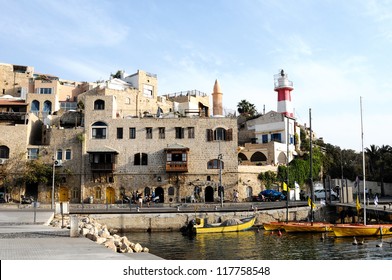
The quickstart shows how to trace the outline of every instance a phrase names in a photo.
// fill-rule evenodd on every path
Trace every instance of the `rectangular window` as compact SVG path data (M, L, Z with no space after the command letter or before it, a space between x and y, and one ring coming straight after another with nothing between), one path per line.
M136 128L132 127L129 129L129 139L135 139L136 137Z
M32 148L28 149L28 158L29 160L38 159L38 157L39 149L37 148Z
M67 160L71 160L72 156L71 158L71 149L66 149L65 158Z
M142 153L141 164L142 165L148 165L148 155L146 153Z
M122 127L118 127L117 130L117 139L123 139L123 128Z
M93 128L92 131L92 138L95 139L106 139L106 128Z
M38 88L37 91L38 94L52 94L52 88Z
M144 84L143 87L143 94L145 97L149 97L149 98L153 97L153 86Z
M63 158L63 152L60 148L59 150L58 148L56 158L58 160L62 160Z
M145 153L138 153L134 155L134 165L148 165L148 155Z
M165 139L165 127L160 127L159 130L159 139Z
M64 110L64 111L75 110L77 109L77 102L60 102L60 108Z
M266 134L262 135L262 143L268 143L268 136L269 135Z
M146 127L146 139L152 139L152 128L150 127Z
M275 134L271 134L271 141L280 142L281 142L281 134L279 133L273 133Z
M183 139L184 137L184 128L180 127L175 127L175 134L176 132L175 138L178 139Z
M188 138L191 139L195 138L195 131L194 127L188 127Z

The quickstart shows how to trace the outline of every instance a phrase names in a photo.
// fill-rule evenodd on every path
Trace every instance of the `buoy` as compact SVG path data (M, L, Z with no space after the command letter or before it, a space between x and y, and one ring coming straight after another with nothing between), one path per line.
M359 242L358 245L364 245L365 244L365 240L363 238L362 241Z
M352 244L354 245L358 245L358 243L355 236L354 235L354 239Z
M278 230L278 236L282 236L282 234L280 230Z

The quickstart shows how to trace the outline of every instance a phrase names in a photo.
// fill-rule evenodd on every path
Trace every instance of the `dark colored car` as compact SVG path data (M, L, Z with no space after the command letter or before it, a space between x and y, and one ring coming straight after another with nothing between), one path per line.
M286 200L286 196L280 192L275 190L265 190L261 192L260 192L259 196L265 197L264 198L264 200L269 201L275 201Z

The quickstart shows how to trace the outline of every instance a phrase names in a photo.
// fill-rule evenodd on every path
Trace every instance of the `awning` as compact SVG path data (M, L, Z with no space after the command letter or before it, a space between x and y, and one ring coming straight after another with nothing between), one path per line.
M112 148L105 146L101 147L98 147L91 150L87 151L87 153L112 153L119 154L119 151L116 150Z
M168 145L167 148L164 149L165 151L170 150L184 150L188 151L189 149L189 148L180 144L176 143L174 144Z

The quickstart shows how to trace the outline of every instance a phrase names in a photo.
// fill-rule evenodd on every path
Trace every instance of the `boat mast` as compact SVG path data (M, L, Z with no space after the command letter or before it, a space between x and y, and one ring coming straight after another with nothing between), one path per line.
M363 127L362 108L362 97L360 97L360 103L361 121L361 139L362 157L363 176L363 193L364 211L364 225L366 225L366 187L365 170L365 159L364 146L364 142L363 137L364 139Z
M312 171L313 167L312 160L312 128L311 119L312 121L311 114L311 108L309 108L309 116L310 134L310 182L309 180L311 191L311 206L310 204L311 210L311 225L313 225L314 217L314 212L313 208L314 202L314 197L313 182L313 178Z
M287 121L287 136L286 140L287 146L287 155L286 159L287 173L287 179L286 196L286 223L288 223L288 214L289 194L289 161L290 163L289 157L290 153L289 155L289 119L286 115Z

